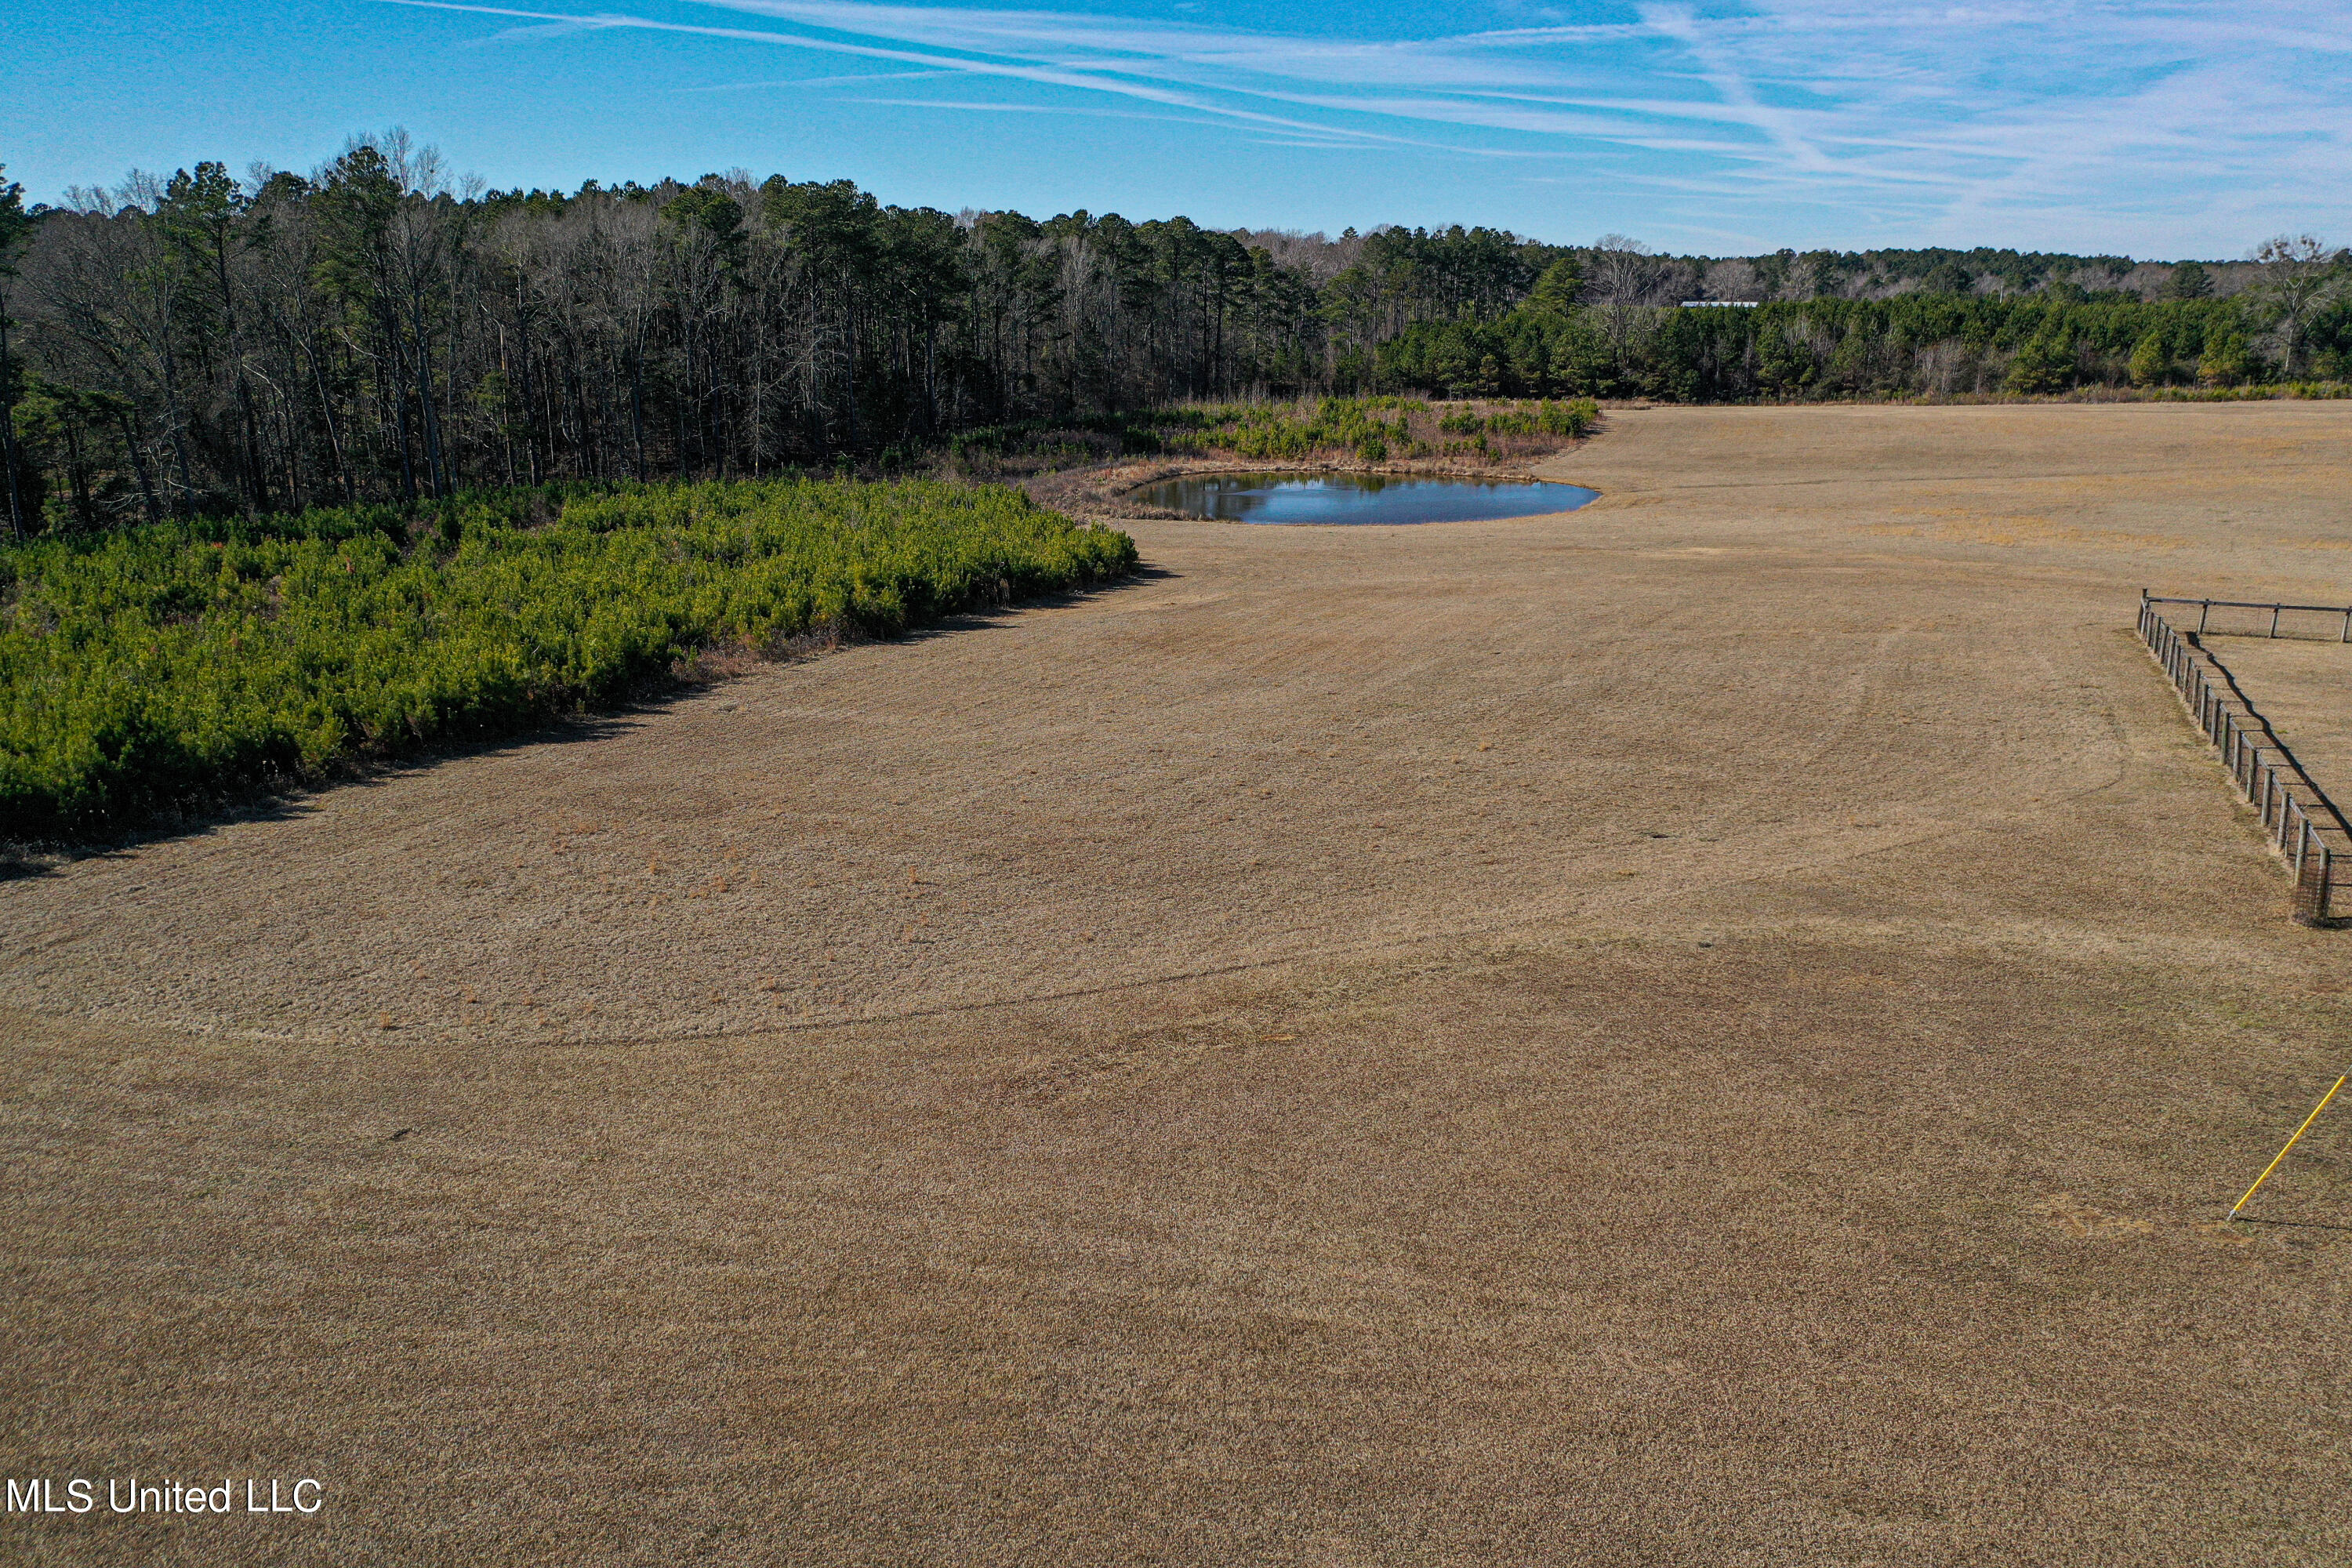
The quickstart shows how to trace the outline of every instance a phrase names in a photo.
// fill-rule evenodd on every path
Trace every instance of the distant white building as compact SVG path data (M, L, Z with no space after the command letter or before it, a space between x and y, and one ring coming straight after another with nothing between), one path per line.
M1754 300L1692 300L1680 302L1681 308L1757 308L1761 302Z

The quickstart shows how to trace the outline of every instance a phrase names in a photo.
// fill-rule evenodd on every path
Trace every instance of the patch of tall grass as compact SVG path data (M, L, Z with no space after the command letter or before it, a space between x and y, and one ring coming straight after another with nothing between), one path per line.
M1496 456L1493 441L1504 437L1572 439L1587 434L1599 419L1598 406L1591 398L1487 406L1454 405L1440 412L1418 398L1383 397L1326 397L1312 405L1244 404L1197 405L1156 411L1149 417L1163 450L1185 453L1223 452L1248 458L1298 461L1339 452L1369 463L1431 457Z
M1181 404L1062 421L1038 421L967 430L943 441L937 454L947 472L961 477L1010 480L1105 462L1125 455L1230 456L1264 461L1373 464L1439 458L1489 465L1539 457L1591 432L1600 421L1599 405L1591 398L1517 401L1497 399L1440 405L1412 397L1384 395L1266 402Z
M2291 383L2253 384L2232 387L2162 387L2142 395L2145 400L2211 402L2218 401L2336 400L2352 397L2352 384L2337 381L2311 381Z
M373 507L261 520L160 525L0 547L0 838L102 837L160 812L325 775L347 763L516 731L611 702L697 652L726 644L762 647L827 627L886 636L961 608L1103 581L1132 569L1136 547L1125 533L1079 526L1009 489L936 482L785 481L492 492L422 513Z

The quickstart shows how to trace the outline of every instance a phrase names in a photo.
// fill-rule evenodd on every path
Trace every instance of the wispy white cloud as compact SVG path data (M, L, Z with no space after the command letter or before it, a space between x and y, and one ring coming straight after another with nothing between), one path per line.
M981 100L971 100L890 98L855 98L845 101L868 106L905 108L995 114L1063 116L1093 119L1190 124L1198 123L1189 117L1111 109L1084 104L1038 104Z
M714 93L868 85L879 82L937 79L958 74L940 70L919 70L914 71L851 73L829 76L688 85L675 90L695 93Z
M2344 221L2352 203L2352 0L1751 0L1736 13L1686 0L1640 0L1628 20L1524 26L1408 39L1300 35L1066 11L841 0L700 0L762 25L739 27L615 13L576 15L439 0L388 0L511 20L510 38L646 29L860 58L923 76L992 83L1004 100L864 100L901 108L1030 112L1108 98L1286 146L1403 146L1484 157L1574 158L1589 183L1652 195L1664 226L1902 227L1913 237L1976 241L1988 233L2078 246L2087 229L2144 249L2237 247L2267 228ZM882 77L832 79L849 89Z
M507 31L503 36L545 37L551 25L576 24L580 29L625 29L679 34L806 49L934 67L948 71L1059 87L1116 93L1217 117L1304 132L1329 133L1330 128L1236 107L1139 80L1105 75L1082 64L1022 63L958 58L807 35L677 23L645 17L607 14L582 16L460 3L456 0L381 0L384 3L416 8L520 19L543 26ZM1355 132L1380 141L1401 142L1404 139Z

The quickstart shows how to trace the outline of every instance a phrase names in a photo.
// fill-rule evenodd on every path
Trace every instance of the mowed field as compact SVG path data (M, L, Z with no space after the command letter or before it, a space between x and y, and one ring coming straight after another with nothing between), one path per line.
M2137 592L2352 597L2352 416L2342 404L1628 411L1549 470L1605 492L1583 512L1512 522L1358 530L1133 523L1150 573L1130 585L755 673L564 738L476 753L1 886L8 1476L321 1479L315 1518L0 1520L0 1553L22 1563L2339 1563L2352 1558L2352 1112L2321 1123L2252 1210L2281 1224L2216 1223L2352 1052L2352 934L2291 925L2286 879L2132 631Z
M2286 741L2304 767L2342 810L2352 813L2352 647L2344 643L2231 636L2208 638L2204 646L2257 700L2260 711ZM2346 582L2344 598L2352 604L2352 581Z

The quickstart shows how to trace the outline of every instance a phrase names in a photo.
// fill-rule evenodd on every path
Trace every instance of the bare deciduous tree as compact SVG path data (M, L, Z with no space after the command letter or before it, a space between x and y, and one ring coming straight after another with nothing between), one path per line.
M2352 258L2343 248L2331 248L2315 236L2307 234L2276 236L2256 247L2250 256L2262 268L2255 290L2275 311L2274 335L2279 345L2282 372L2291 379L2295 374L2305 326L2313 314L2340 296L2352 278Z

